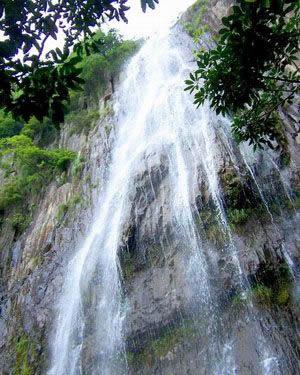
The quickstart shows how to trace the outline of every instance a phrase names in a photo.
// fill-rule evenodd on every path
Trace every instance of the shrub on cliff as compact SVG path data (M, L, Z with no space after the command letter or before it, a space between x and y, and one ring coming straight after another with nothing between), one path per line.
M123 64L130 56L134 54L139 46L138 42L129 40L125 40L113 29L105 33L100 30L98 30L90 41L86 43L95 43L96 52L90 53L82 53L81 62L76 66L81 70L80 77L83 81L82 90L72 91L70 93L70 101L69 110L76 111L79 109L84 109L89 106L98 107L98 103L100 98L104 93L109 84L113 85L114 76L119 72Z
M23 123L21 122L13 119L13 118L11 114L7 114L2 110L0 110L0 139L3 138L10 137L20 133L21 129L22 131Z
M22 204L26 205L29 201L30 195L39 193L56 175L66 171L70 163L75 157L75 153L69 150L61 149L48 150L40 148L33 143L32 139L24 135L18 135L13 137L0 140L0 165L4 173L4 182L0 189L0 210L4 211L18 205Z

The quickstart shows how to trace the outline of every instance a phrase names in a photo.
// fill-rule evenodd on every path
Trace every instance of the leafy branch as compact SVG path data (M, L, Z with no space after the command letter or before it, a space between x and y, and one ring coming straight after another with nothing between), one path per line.
M80 72L77 65L84 53L90 53L97 44L85 42L93 37L95 28L100 27L104 19L127 22L126 13L129 9L128 0L83 0L79 1L71 0L26 0L22 1L6 0L0 2L0 31L3 35L4 39L0 41L0 107L13 114L16 118L21 117L26 121L33 115L41 120L45 116L51 115L53 121L58 124L63 120L64 110L64 102L69 100L68 88L74 89L82 84L82 80L79 78ZM49 40L57 40L59 33L64 35L64 48L54 48L47 52L46 59L42 59ZM141 0L141 6L144 12L148 7L153 9L159 0ZM70 58L72 48L77 54L80 59Z
M286 103L292 104L299 91L300 75L297 63L299 51L299 31L300 19L299 2L291 0L250 1L238 0L236 5L232 7L230 16L222 18L223 27L219 32L219 39L215 48L208 51L200 51L197 57L197 68L186 81L186 90L194 94L194 102L198 107L208 100L217 114L230 115L233 119L232 127L234 134L238 141L248 141L256 147L262 147L266 145L274 148L274 140L283 154L287 152L287 146L283 131L279 131L280 123L277 111Z

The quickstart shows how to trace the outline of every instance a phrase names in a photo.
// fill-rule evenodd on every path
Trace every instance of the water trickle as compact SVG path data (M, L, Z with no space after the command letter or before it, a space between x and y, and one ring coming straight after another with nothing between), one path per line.
M251 167L248 161L245 153L244 150L241 150L241 154L243 158L243 160L257 188L259 194L264 206L267 211L272 222L274 222L274 219L272 214L269 208L269 206L262 189L259 184Z

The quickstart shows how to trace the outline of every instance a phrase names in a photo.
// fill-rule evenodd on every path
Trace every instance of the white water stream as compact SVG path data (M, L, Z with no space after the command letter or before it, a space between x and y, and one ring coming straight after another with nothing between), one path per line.
M242 272L235 247L232 241L223 205L215 162L217 152L214 126L216 118L207 105L197 111L192 99L184 90L184 80L192 67L187 36L181 39L169 32L148 40L127 67L124 80L116 92L114 104L116 131L107 180L97 204L96 215L84 243L71 261L66 272L63 290L58 306L58 311L51 348L51 366L47 375L69 375L88 374L115 375L127 373L127 366L124 358L125 344L123 335L126 316L123 300L118 253L123 227L130 213L132 203L129 198L135 178L147 156L159 150L168 156L170 189L173 198L171 211L180 236L188 245L191 256L186 277L194 281L205 318L210 320L212 338L211 342L210 355L221 353L211 370L212 374L234 374L236 366L231 340L218 349L217 325L218 321L214 308L214 300L209 283L207 263L202 248L202 243L194 223L192 207L194 189L197 183L197 167L202 168L223 230L229 234L229 244L226 248L233 260L239 278ZM270 351L262 336L257 341L264 344L261 371L265 374L277 374L277 369L272 372L270 363L277 360ZM92 355L93 361L88 371L84 368L86 361L83 354L85 350L85 338L89 333L93 333ZM261 330L257 329L258 335L262 335Z

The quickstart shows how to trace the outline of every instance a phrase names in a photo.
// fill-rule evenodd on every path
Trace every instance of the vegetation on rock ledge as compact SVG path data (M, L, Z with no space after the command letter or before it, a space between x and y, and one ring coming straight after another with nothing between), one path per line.
M75 153L67 150L61 149L48 150L40 148L34 143L32 139L23 134L19 134L9 138L4 138L0 140L0 165L2 172L2 177L3 183L0 189L0 212L2 216L8 212L13 215L8 219L18 232L22 232L30 216L30 212L33 208L30 203L32 197L41 193L51 180L57 175L66 171L70 163L75 158ZM21 221L25 216L26 213L27 220Z

